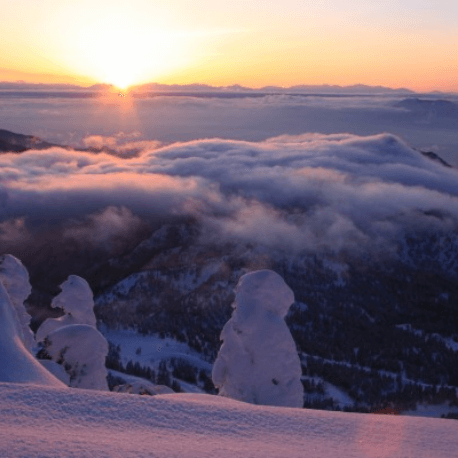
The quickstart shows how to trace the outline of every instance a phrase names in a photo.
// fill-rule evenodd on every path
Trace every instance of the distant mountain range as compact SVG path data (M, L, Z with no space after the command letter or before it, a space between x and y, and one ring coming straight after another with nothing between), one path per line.
M328 85L297 85L289 87L267 86L256 89L242 86L237 84L229 86L214 86L202 84L176 85L178 84L169 85L152 82L151 83L133 86L128 91L137 92L215 92L245 92L268 93L292 93L349 94L415 94L415 92L406 88L391 88L380 86L372 86L360 84L348 86ZM88 87L66 84L52 84L17 82L0 82L0 91L87 91L94 92L116 90L115 86L108 84L96 84Z
M131 90L135 92L140 91L155 91L159 92L178 91L208 92L213 91L238 92L278 93L307 93L330 94L384 94L388 93L397 94L414 94L415 92L405 88L394 89L380 86L355 85L349 86L327 85L298 85L290 87L267 86L255 89L238 85L216 87L202 84L180 85L170 85L155 83L149 83L142 85L134 86Z

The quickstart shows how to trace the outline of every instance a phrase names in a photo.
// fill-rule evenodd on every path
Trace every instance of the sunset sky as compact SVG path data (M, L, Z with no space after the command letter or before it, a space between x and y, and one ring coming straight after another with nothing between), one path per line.
M240 84L252 87L269 85L288 86L299 84L328 84L349 85L357 83L426 90L458 91L458 2L450 0L314 0L284 0L280 1L234 0L230 2L219 0L39 0L0 0L0 81L59 82L87 85L99 82L111 83L120 87L152 81L170 84L204 83L214 85Z

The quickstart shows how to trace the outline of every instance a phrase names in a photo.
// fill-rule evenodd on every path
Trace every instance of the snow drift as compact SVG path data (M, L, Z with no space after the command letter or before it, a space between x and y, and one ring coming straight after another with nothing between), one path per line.
M64 458L88 456L92 458L142 458L150 456L157 458L232 458L239 457L262 458L333 458L337 457L368 458L455 458L458 447L456 421L386 415L358 414L260 406L243 403L219 396L180 394L151 396L135 396L127 394L68 389L64 391L42 387L33 387L16 384L0 383L0 456L11 458Z

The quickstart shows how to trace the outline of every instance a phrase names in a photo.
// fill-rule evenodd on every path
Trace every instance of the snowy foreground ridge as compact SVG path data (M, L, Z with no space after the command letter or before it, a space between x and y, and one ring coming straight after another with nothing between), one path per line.
M402 416L342 413L280 407L279 404L296 405L303 394L299 388L300 367L293 341L283 319L294 297L281 278L270 271L260 271L244 276L238 284L234 313L223 335L224 343L215 374L226 394L254 392L252 402L263 401L278 404L274 407L255 405L223 397L198 394L168 394L152 396L142 396L96 390L106 388L93 383L106 368L98 363L104 360L107 349L105 339L92 325L92 318L85 324L67 323L72 318L83 320L92 309L92 295L82 279L72 276L62 287L62 293L56 298L67 312L73 303L78 307L67 317L50 321L55 330L48 329L46 349L55 360L63 359L78 382L79 389L66 386L43 367L29 351L28 316L23 308L23 298L29 293L28 274L17 259L2 257L0 286L0 458L141 457L263 457L321 457L415 457L458 458L458 430L456 421ZM258 349L263 330L269 334L272 345ZM76 316L89 302L90 306L81 318ZM269 354L280 360L269 366ZM92 374L97 376L88 381L83 378ZM269 377L257 384L263 374ZM258 330L257 321L266 327ZM269 286L275 286L273 295ZM86 348L93 348L87 355Z
M161 395L152 397L79 389L46 387L20 384L0 383L0 456L11 458L60 457L111 457L115 458L146 457L219 457L223 458L242 457L302 457L346 457L453 458L458 456L458 429L455 421L402 416L345 413L251 405L218 396L183 394Z

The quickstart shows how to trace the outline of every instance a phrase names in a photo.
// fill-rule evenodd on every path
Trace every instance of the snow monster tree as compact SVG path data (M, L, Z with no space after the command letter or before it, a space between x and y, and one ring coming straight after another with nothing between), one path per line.
M62 383L44 368L35 359L25 346L20 331L22 326L15 308L2 281L0 281L0 382L27 383L38 385L44 385L58 387L65 387Z
M96 318L93 310L94 306L93 295L92 291L88 283L82 278L76 275L70 275L66 281L60 287L62 292L54 298L51 304L52 308L61 308L65 313L62 317L56 318L50 318L44 321L38 329L36 335L37 342L42 342L52 332L64 326L79 324L83 324L96 327Z
M222 344L213 368L212 377L220 395L254 404L293 407L303 407L303 387L301 381L301 366L294 341L284 320L290 306L294 301L294 294L279 275L269 270L262 270L249 273L241 277L236 288L236 297L233 305L234 311L231 318L224 327L221 334Z
M46 338L44 348L53 361L61 365L69 376L68 385L72 387L79 388L99 390L108 390L107 377L107 370L105 366L105 359L108 352L108 343L101 333L91 326L75 324L77 325L70 325L59 328L49 334Z
M30 324L31 316L27 313L24 302L30 294L32 289L29 280L29 276L27 270L23 265L20 260L9 254L0 256L0 281L3 285L15 310L16 321L18 329L18 333L25 347L31 352L36 343L34 337L33 333L30 328Z
M93 310L94 304L92 291L85 279L72 274L61 286L61 293L53 299L51 306L55 308L61 308L65 313L62 317L46 319L37 331L36 337L47 357L52 359L42 361L43 365L51 372L62 381L72 387L101 390L108 390L107 378L107 371L105 365L105 359L108 352L108 343L101 333L96 329L96 318Z

